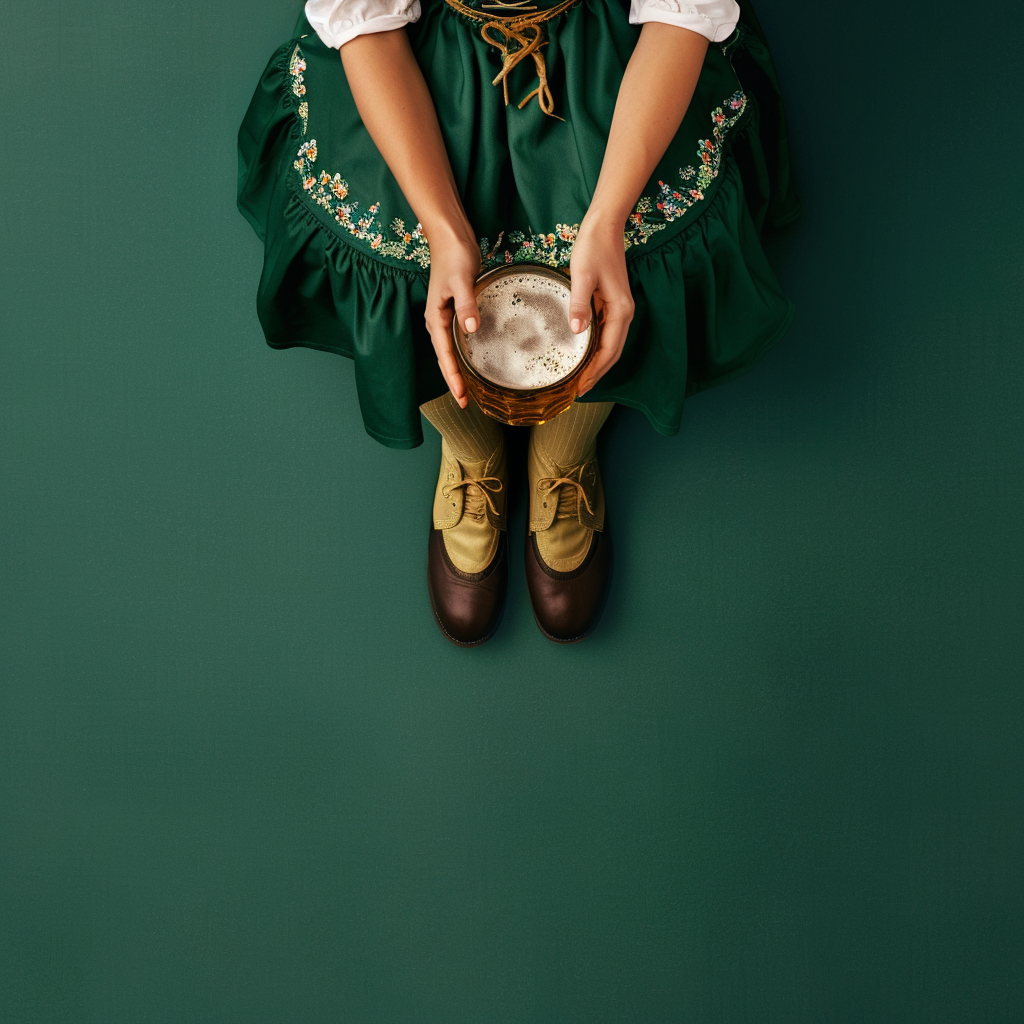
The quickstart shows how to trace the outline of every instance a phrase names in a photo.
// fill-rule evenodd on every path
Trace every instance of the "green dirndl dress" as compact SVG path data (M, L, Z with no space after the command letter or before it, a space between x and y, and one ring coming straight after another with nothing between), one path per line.
M423 442L418 406L446 391L423 320L430 264L429 247L403 194L360 119L337 50L325 46L302 15L293 36L276 50L264 71L239 131L238 206L266 246L256 308L268 343L277 349L303 345L352 357L359 403L367 433L389 447L408 448ZM796 220L800 207L791 172L782 102L767 44L747 0L741 0L742 19L727 41L710 44L690 108L624 228L624 244L635 313L621 358L582 400L618 402L643 411L659 434L677 433L685 397L742 373L785 332L793 313L761 246L762 231ZM558 118L547 115L533 98L520 109L516 103L538 84L533 60L522 60L510 73L509 105L492 81L501 69L501 52L480 35L480 24L440 0L422 0L420 20L406 26L411 45L432 94L460 196L480 242L483 269L524 259L568 268L574 238L597 182L620 80L642 28L628 23L629 0L581 0L544 24L547 77ZM542 10L556 0L535 0Z

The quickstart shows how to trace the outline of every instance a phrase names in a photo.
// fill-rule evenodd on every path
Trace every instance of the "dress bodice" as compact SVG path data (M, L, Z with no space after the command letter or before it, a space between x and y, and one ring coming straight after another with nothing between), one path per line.
M304 14L325 45L337 48L361 34L399 28L421 17L423 7L444 4L447 0L306 0ZM733 32L741 14L736 0L629 0L629 23L639 25L652 21L670 24L699 33L713 42L721 42ZM479 12L481 17L509 18L517 8L536 14L561 6L565 0L457 0L464 6Z

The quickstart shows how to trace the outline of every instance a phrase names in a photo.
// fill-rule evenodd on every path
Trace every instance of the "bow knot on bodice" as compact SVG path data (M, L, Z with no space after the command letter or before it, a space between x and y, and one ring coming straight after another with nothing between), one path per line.
M542 24L575 4L579 0L563 0L547 10L539 10L527 0L490 0L481 4L481 11L467 6L459 0L444 0L454 9L481 24L480 33L485 42L499 50L502 58L501 70L492 81L493 85L502 84L505 105L509 103L508 88L508 77L513 68L528 57L532 57L538 78L538 85L517 104L520 110L534 97L545 114L564 120L554 113L554 100L548 83L546 65L541 49L547 42L543 37ZM502 11L508 14L483 13L483 7L493 12Z
M498 49L502 56L502 68L491 84L502 83L505 103L508 104L508 75L517 64L529 56L533 57L539 84L517 104L520 110L535 94L542 110L553 117L554 102L547 80L545 61L539 47L547 43L542 41L542 30L540 25L532 22L519 26L505 21L493 20L485 23L481 28L481 35L484 40ZM492 31L502 34L503 40L496 39L491 35ZM519 45L514 49L510 48L511 41Z

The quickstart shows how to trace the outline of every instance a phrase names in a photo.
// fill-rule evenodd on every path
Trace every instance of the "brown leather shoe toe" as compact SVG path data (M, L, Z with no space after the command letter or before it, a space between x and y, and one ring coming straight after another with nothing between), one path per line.
M525 546L526 578L537 624L546 637L558 643L574 643L586 638L596 625L603 608L611 566L609 537L606 530L593 532L590 548L582 563L571 572L559 572L547 566L539 553L535 534L528 532Z
M506 600L508 579L507 533L502 529L494 557L486 569L476 573L464 573L453 564L446 550L442 531L431 526L428 547L428 587L431 606L441 630L452 643L466 647L482 644L493 635L500 621Z

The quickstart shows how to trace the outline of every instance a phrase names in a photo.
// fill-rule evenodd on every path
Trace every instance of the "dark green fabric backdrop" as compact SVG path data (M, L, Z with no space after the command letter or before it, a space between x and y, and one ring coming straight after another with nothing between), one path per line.
M8 89L0 120L0 333L3 355L0 455L0 1019L6 1024L333 1024L676 1024L1017 1021L1021 1018L1022 598L1022 136L1018 120L1021 5L998 0L982 25L956 3L917 2L866 13L859 3L759 2L786 94L806 217L776 253L798 315L788 335L751 374L689 401L678 438L659 437L632 411L610 422L602 451L619 558L613 598L598 634L579 647L552 646L536 631L518 571L500 634L478 651L455 650L440 636L425 599L425 532L438 438L413 451L386 451L362 432L349 362L326 353L267 349L254 314L260 244L235 208L235 132L263 65L297 18L293 0L82 1L2 5Z

